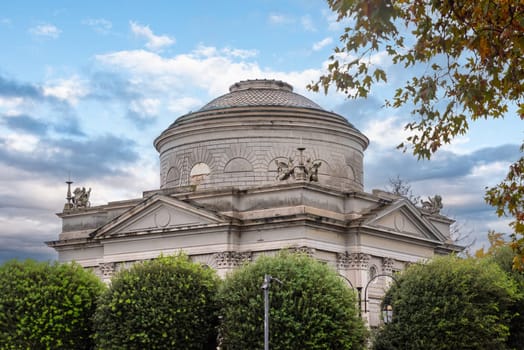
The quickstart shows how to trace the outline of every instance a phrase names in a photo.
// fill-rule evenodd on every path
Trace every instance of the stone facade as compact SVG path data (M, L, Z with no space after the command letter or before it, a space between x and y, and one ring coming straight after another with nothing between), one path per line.
M159 255L185 251L193 260L216 269L221 276L263 254L272 254L284 248L307 254L332 266L354 288L360 291L363 316L373 325L380 323L380 300L393 274L409 264L440 254L461 251L450 241L449 226L453 221L432 210L421 209L405 199L380 191L365 193L363 185L363 155L368 143L368 139L343 117L327 111L308 99L292 92L292 86L282 82L263 80L235 83L228 93L210 102L199 111L180 117L154 141L160 156L160 189L145 191L142 198L78 208L66 205L59 215L64 225L58 240L46 243L57 250L61 261L75 260L87 268L93 269L104 280L108 281L113 272L139 261L153 259Z

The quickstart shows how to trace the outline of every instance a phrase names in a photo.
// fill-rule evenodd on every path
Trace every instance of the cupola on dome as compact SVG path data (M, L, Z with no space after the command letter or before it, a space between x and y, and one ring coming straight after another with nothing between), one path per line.
M229 89L230 93L221 96L213 100L199 110L203 111L224 108L248 106L283 106L298 107L318 109L322 109L321 107L304 96L294 93L291 85L281 81L273 80L248 80L235 83Z
M245 80L231 85L229 92L209 102L197 111L180 117L155 140L155 146L160 154L161 174L161 188L181 188L216 189L226 187L249 188L293 181L313 181L323 185L349 191L363 189L363 153L368 144L368 139L342 116L325 110L309 99L294 92L290 84L276 80Z

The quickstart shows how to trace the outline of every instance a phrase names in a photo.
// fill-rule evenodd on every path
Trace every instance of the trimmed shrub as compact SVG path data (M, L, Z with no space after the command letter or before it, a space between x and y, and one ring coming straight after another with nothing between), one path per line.
M31 260L21 261L12 260L0 266L0 349L92 349L94 344L92 339L93 327L91 319L96 307L95 302L105 286L95 275L85 270L78 264L67 264L43 262L36 262Z
M393 305L393 322L386 324L376 335L373 348L377 350L437 349L442 350L468 349L483 350L507 349L506 342L509 335L509 327L513 314L509 309L519 297L516 285L496 263L487 259L462 259L455 256L436 257L427 264L412 265L399 276L399 284L393 284L385 296Z
M520 293L520 297L510 308L510 312L515 316L512 320L510 326L510 335L507 342L510 349L520 350L524 350L524 294L524 271L513 270L513 261L515 257L514 251L509 246L505 245L495 249L492 255L487 257L493 259L508 275L511 278L516 282Z
M221 348L227 350L264 349L264 296L261 287L264 281L264 275L268 274L282 281L282 285L273 281L270 288L270 348L282 350L291 349L363 349L367 332L358 314L355 294L337 274L334 270L326 265L304 255L284 252L272 257L261 257L255 262L244 266L227 277L220 291L222 324L220 328Z
M216 297L219 281L214 270L192 262L184 255L161 257L154 260L135 264L128 270L123 270L115 275L108 290L101 297L94 318L96 329L95 341L98 349L203 349L216 347L217 308Z

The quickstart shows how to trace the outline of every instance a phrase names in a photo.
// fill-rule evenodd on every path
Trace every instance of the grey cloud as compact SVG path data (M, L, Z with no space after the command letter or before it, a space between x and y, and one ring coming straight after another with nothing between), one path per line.
M29 133L39 135L45 135L49 127L48 123L45 123L37 119L27 115L20 115L7 117L3 119L6 126L13 130L18 130Z
M38 260L42 261L47 260L56 260L57 254L53 249L46 246L44 242L52 239L56 233L34 233L30 235L21 236L18 234L7 232L3 232L0 236L0 264L11 259L17 259L21 260L30 259ZM57 224L57 230L59 228Z
M128 110L126 117L132 122L134 123L136 127L141 128L145 128L150 126L155 123L156 119L157 121L157 116L146 115L142 115L136 112L137 111Z
M64 115L57 121L43 121L40 119L26 114L11 116L4 116L2 119L3 122L9 129L29 133L34 135L45 136L48 132L51 129L58 133L75 136L85 136L85 133L81 130L81 126L78 119L72 111L68 115Z
M141 94L134 90L133 90L129 81L121 75L110 72L98 71L91 74L90 85L91 94L88 96L95 99L105 100L116 99L125 101L139 98Z
M91 74L91 86L90 91L92 91L89 97L95 99L103 101L113 100L117 100L123 105L127 107L132 100L137 100L142 98L143 94L136 90L128 80L119 74L108 72L99 71ZM132 122L136 127L141 128L147 127L155 118L142 115L133 110L127 108L126 118Z
M443 152L437 153L433 159L428 161L420 162L423 166L415 179L438 178L464 176L470 173L475 166L491 163L497 161L504 161L508 162L515 161L521 156L520 146L508 144L494 147L489 147L480 149L470 154L463 155L459 155L449 152Z
M429 161L418 161L412 155L403 153L397 150L381 151L380 156L373 158L373 162L365 162L365 182L368 188L386 188L389 179L397 176L409 182L415 194L424 196L438 194L443 195L444 214L452 217L463 224L466 232L472 231L469 241L476 240L475 249L479 247L481 243L486 241L486 234L493 224L502 221L495 213L494 209L484 202L484 188L492 179L480 176L471 177L472 170L476 166L489 164L498 161L511 162L517 160L521 155L519 145L508 144L495 147L487 147L465 155L439 151L435 157ZM447 200L454 197L455 203ZM511 231L508 226L506 232ZM507 227L502 224L498 226ZM378 152L370 149L369 151Z
M365 99L353 99L347 100L343 103L335 107L334 111L339 114L343 116L358 129L362 129L367 120L376 118L379 112L382 108L383 103L374 97L370 96L369 98Z
M15 259L20 260L31 259L39 261L51 261L57 259L57 253L51 248L45 246L44 242L32 242L32 244L28 244L23 246L9 246L6 244L0 248L0 264L1 264L9 260ZM21 243L16 240L12 241L16 243Z
M416 157L397 150L383 151L380 157L372 163L366 163L366 174L372 183L380 181L380 177L388 176L395 177L398 173L403 178L411 182L424 180L454 178L470 174L473 168L478 165L487 164L497 161L505 161L509 162L517 160L521 155L520 146L515 144L509 144L500 146L483 148L469 154L461 155L446 151L440 151L430 160L423 160L417 161ZM388 164L386 171L383 164Z
M119 167L133 162L138 159L138 154L134 151L135 141L116 137L112 135L106 135L88 140L61 139L57 140L41 140L36 150L30 153L10 152L5 145L5 139L0 137L0 157L0 161L15 167L41 175L62 176L67 172L80 175L87 178L112 174L121 174Z
M34 218L35 212L39 212L49 214L52 209L47 202L36 200L30 194L26 193L22 193L16 196L12 195L4 194L0 193L0 208L3 214L16 215L20 215L23 213L27 213L28 216ZM10 183L11 188L19 185ZM5 181L5 179L0 178L0 180Z
M56 132L69 135L80 136L85 136L85 134L82 130L79 121L78 117L75 115L70 115L60 119L61 120L52 124L53 128Z
M36 99L40 99L43 98L43 93L41 88L33 85L19 83L15 81L6 79L0 75L0 96L15 97L24 97Z
M21 204L23 207L15 207L8 203L4 203L6 206L2 208L0 220L4 221L0 233L0 263L10 259L25 259L29 258L37 260L55 260L57 256L56 252L52 249L46 246L44 242L55 239L60 229L60 221L53 213L52 209L43 207L37 208L32 206L28 207L18 201L16 205ZM21 224L12 225L13 221ZM3 197L0 200L2 201L7 198Z

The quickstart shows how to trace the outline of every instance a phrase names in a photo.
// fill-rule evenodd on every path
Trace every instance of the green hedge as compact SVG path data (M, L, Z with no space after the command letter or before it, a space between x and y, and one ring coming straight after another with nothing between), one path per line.
M515 316L512 320L510 326L510 335L507 343L510 349L524 350L524 295L520 295L520 299L516 300L510 308L510 312ZM521 294L524 294L524 271L513 270L513 261L515 254L511 247L507 246L501 246L494 251L492 256L485 257L491 259L501 267L508 275L511 278L515 281Z
M66 264L43 262L36 262L29 259L23 262L12 260L0 266L0 349L93 349L93 325L91 319L96 307L95 302L97 298L104 289L103 283L95 276L77 264Z
M355 294L337 274L332 268L304 255L292 254L284 252L274 257L261 257L253 263L244 266L227 277L220 291L222 321L220 331L222 342L222 349L227 350L264 349L264 302L262 286L266 273L282 281L283 285L273 282L270 289L270 348L282 350L291 349L364 349L366 330L358 315Z
M115 275L108 290L101 296L95 316L96 332L95 338L98 349L203 349L216 347L216 327L218 322L216 297L219 280L214 271L199 264L190 262L185 254L171 257L161 257L154 260L136 264L128 270L124 270Z
M497 264L487 259L461 259L454 256L436 257L427 264L419 264L413 265L401 273L398 285L393 284L386 296L393 306L393 322L386 325L378 333L374 342L374 350L385 350L399 349L406 350L431 349L448 350L464 349L485 350L507 349L506 343L513 314L510 309L520 297L516 284Z

